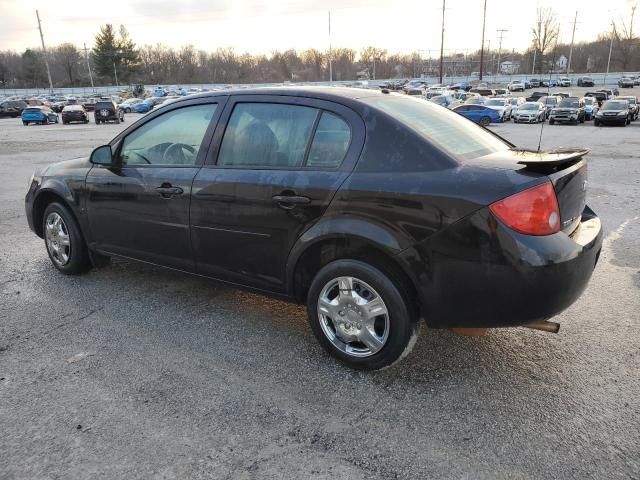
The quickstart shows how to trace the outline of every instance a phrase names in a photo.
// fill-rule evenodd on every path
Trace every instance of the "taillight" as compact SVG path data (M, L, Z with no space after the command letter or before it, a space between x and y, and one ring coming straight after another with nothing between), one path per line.
M553 186L550 181L523 191L491 204L489 208L494 215L504 224L517 232L529 235L549 235L560 231L560 214L556 196Z

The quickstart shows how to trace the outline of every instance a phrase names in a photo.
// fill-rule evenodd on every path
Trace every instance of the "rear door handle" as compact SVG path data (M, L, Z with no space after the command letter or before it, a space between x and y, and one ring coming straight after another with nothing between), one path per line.
M303 205L311 203L311 198L305 196L291 195L276 195L271 198L276 203L282 208L288 210L295 208L298 205Z
M180 187L174 187L168 183L163 183L161 186L156 188L156 191L164 198L169 198L174 195L179 195L184 193L184 190Z

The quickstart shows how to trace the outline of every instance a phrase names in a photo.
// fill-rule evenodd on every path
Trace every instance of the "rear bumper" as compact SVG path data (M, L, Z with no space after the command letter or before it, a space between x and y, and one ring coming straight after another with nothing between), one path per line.
M517 326L553 317L574 303L586 288L599 257L603 235L600 219L586 206L579 227L571 236L561 232L547 236L530 236L517 233L498 222L487 209L483 209L398 255L413 279L420 301L423 315L428 325L433 328L470 327L502 327Z

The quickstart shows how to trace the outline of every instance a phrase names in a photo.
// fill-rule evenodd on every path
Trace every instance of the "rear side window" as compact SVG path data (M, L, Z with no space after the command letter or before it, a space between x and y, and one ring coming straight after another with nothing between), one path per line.
M368 103L395 118L403 124L417 132L432 144L459 160L469 159L510 148L508 144L474 123L455 113L418 99L399 97L381 96L365 98L361 101Z
M242 103L235 106L224 135L218 160L218 165L295 168L303 165L307 148L318 113L317 109L308 107L282 104L256 103Z
M342 162L345 156L351 140L351 130L346 122L336 115L328 112L323 112L317 127L307 160L306 166L313 168L334 168L339 166Z

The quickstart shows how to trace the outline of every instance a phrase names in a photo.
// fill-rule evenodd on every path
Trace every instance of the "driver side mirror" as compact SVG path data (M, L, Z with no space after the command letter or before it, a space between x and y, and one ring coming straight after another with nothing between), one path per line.
M90 156L90 163L94 164L106 166L113 166L113 157L112 150L110 145L103 145L98 147L93 150Z

